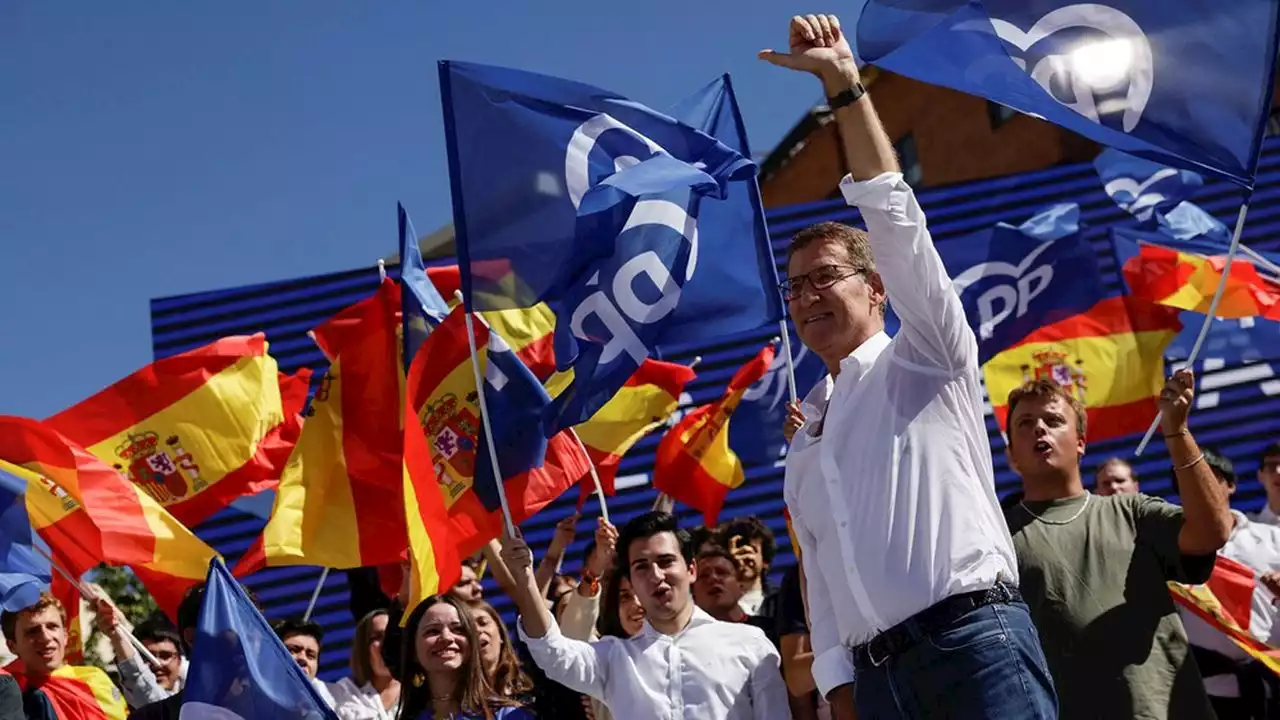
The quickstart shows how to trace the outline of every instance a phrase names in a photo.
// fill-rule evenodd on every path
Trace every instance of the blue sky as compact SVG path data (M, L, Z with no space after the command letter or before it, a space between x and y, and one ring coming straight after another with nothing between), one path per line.
M149 302L150 298L367 266L395 250L395 202L404 200L422 234L451 220L435 61L455 59L518 67L596 84L658 108L668 107L724 71L732 74L755 152L768 151L821 95L817 83L755 60L758 48L785 46L788 18L810 8L753 0L731 4L654 0L641 3L408 0L163 3L129 0L110 2L0 2L0 310L0 413L44 418L150 361Z

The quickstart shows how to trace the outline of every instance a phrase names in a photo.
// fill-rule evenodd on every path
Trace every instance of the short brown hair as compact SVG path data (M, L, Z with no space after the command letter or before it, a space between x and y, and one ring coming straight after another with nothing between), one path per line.
M1087 415L1084 405L1062 385L1049 378L1040 378L1025 383L1011 391L1007 400L1006 424L1011 424L1017 404L1026 398L1034 398L1046 401L1056 397L1061 399L1075 412L1078 434L1082 437L1087 437ZM1011 447L1013 434L1011 425L1007 425L1007 442Z
M793 255L798 251L818 241L833 241L843 247L848 264L865 275L877 271L867 231L842 223L831 221L824 221L805 227L794 235L789 242L787 254L787 263L788 271ZM887 308L887 302L882 302L879 309L883 317Z
M49 608L55 608L59 613L65 626L67 618L65 608L59 600L47 592L43 592L34 605L16 612L6 610L0 613L0 627L7 642L11 644L16 641L16 629L17 621L24 615L33 615L41 612Z

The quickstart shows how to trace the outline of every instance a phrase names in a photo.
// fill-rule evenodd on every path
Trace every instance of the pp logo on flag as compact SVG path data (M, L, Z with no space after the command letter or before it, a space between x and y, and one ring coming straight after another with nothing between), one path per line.
M993 10L990 22L970 21L955 26L956 30L987 32L992 31L1010 47L1010 58L1053 98L1089 120L1101 124L1101 117L1122 111L1121 124L1124 132L1132 132L1139 122L1152 94L1154 70L1153 53L1147 36L1130 16L1116 8L1100 4L1088 3L1067 5L1045 14L1026 31L1007 19L994 17L998 12ZM1042 41L1051 47L1031 67L1027 67L1029 51ZM1078 39L1080 31L1095 31L1106 39ZM1126 84L1127 88L1122 96L1115 95ZM1072 42L1059 41L1070 35Z
M669 315L679 302L683 284L692 278L697 262L697 223L689 209L692 193L684 193L684 198L646 197L636 201L617 238L615 255L601 263L586 282L587 295L574 308L570 318L570 330L578 339L603 345L598 362L605 366L625 353L638 366L650 353L633 325L653 325ZM588 191L617 173L640 164L654 156L668 154L659 144L604 112L584 122L575 131L566 150L565 180L569 198L577 209ZM671 252L668 231L673 231L689 245L683 263L666 261L681 254ZM614 173L592 176L591 155L603 152ZM603 326L604 333L591 331L589 325ZM648 233L665 233L657 239ZM627 238L634 233L641 239Z
M970 267L955 277L953 283L956 292L963 297L964 292L983 279L1003 276L1009 278L1010 282L995 284L984 291L975 299L979 320L978 334L980 339L986 340L992 337L997 326L1011 316L1020 318L1027 313L1031 303L1048 288L1054 277L1053 266L1048 263L1033 266L1037 259L1054 244L1050 241L1042 244L1030 253L1017 265L1001 261L988 261Z

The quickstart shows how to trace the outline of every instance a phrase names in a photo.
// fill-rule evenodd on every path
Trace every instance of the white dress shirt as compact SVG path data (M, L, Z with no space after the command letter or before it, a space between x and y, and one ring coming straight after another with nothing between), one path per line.
M1273 526L1280 526L1280 517L1271 509L1269 504L1263 506L1262 510L1255 514L1252 519L1255 522Z
M773 720L790 718L787 691L781 675L779 654L761 630L750 625L718 621L696 607L687 627L672 636L657 631L646 621L640 634L628 639L605 637L590 643L564 637L553 620L543 638L528 638L521 621L517 627L534 660L550 679L605 703L616 720Z
M861 208L876 265L902 329L893 339L877 333L841 362L839 376L818 384L806 399L806 424L796 434L786 460L785 497L802 550L815 661L811 672L822 695L854 679L849 649L952 595L992 587L998 579L1018 583L1016 555L994 491L993 466L985 423L976 343L959 298L928 233L922 211L900 173L886 173L863 183L846 177L840 185L847 203ZM812 434L824 411L823 442Z
M333 702L332 706L341 720L393 720L397 716L399 708L399 700L390 709L384 708L379 692L370 682L358 687L352 678L343 678L339 682L327 684L327 690Z
M1219 555L1236 561L1253 569L1256 575L1280 570L1280 528L1273 525L1251 521L1242 513L1231 510L1235 523L1226 545L1218 551ZM1244 663L1253 659L1224 634L1215 629L1193 612L1178 606L1189 643L1218 653L1238 662ZM1280 643L1280 624L1276 621L1280 610L1274 603L1276 597L1259 582L1253 591L1248 632L1256 639L1273 647ZM1233 674L1205 677L1205 688L1209 695L1220 697L1239 697L1238 680Z

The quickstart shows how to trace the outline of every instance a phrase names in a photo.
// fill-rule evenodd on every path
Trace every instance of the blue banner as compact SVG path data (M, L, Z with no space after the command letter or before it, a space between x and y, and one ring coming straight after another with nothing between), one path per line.
M771 465L781 460L788 444L783 433L789 395L786 358L780 344L774 361L765 375L745 392L734 414L729 429L729 445L747 467L755 465ZM806 348L792 331L791 341L798 397L802 401L817 382L828 374L820 358Z
M886 70L981 97L1045 119L1102 144L1159 161L1213 173L1251 188L1270 104L1273 73L1277 55L1277 3L1272 0L1116 0L1103 4L1044 0L859 0L860 8L849 17L850 41L856 56Z
M560 369L574 368L575 383L557 397L547 420L547 433L584 421L609 399L646 357L658 354L658 347L748 331L782 318L782 307L752 164L730 84L722 78L679 106L677 120L610 92L575 82L520 71L445 61L440 70L463 297L472 310L508 309L547 302L557 316L555 352Z
M33 533L25 503L26 480L0 467L0 609L10 612L17 612L34 605L51 581L51 567L49 561L35 550Z
M238 583L220 560L215 558L211 563L198 620L189 671L183 690L183 716L216 707L243 718L271 718L281 720L336 720L337 716L329 707Z

